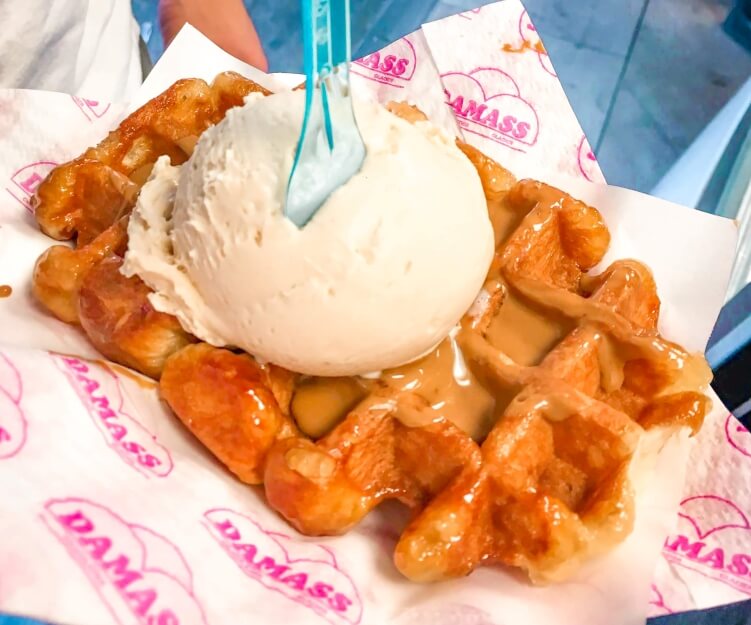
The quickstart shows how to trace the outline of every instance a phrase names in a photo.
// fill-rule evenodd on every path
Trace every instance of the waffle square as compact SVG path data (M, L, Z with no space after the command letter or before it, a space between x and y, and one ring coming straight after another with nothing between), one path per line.
M34 204L40 228L55 240L76 239L76 247L53 246L38 260L32 281L35 297L62 321L80 324L94 345L107 357L160 380L161 394L185 426L244 483L263 485L269 504L305 535L333 535L345 532L386 499L396 499L413 511L395 549L396 568L413 581L433 581L464 575L481 565L500 564L522 568L537 583L563 579L586 559L613 547L633 528L635 492L629 473L645 431L659 427L667 435L682 427L697 431L711 403L701 391L712 377L704 359L659 336L660 301L651 271L637 260L624 259L596 271L610 244L610 232L597 210L542 182L515 179L512 174L471 146L458 144L479 172L496 236L496 254L481 294L451 336L412 370L423 372L432 366L444 374L428 384L424 375L405 385L404 376L385 373L375 380L339 379L315 382L243 354L210 346L185 333L175 318L152 308L147 286L137 278L126 278L118 271L127 245L127 222L140 190L159 156L179 165L187 160L200 134L251 93L269 94L264 88L233 73L220 74L212 84L184 79L131 115L98 146L53 171L39 188ZM336 399L337 407L313 423L303 418L309 394ZM465 401L487 418L468 424L453 418ZM426 118L415 107L394 103L389 109L415 123ZM470 397L464 387L470 382L480 391Z

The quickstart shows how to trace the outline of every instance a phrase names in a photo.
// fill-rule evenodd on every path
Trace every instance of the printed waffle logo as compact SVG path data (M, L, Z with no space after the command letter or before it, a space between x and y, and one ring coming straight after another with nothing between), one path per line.
M447 73L442 76L447 105L452 109L459 124L464 130L518 151L525 152L535 145L539 132L539 123L537 115L531 104L522 98L516 82L507 73L495 68L478 68L468 74L457 72Z
M585 179L593 183L598 177L596 173L598 167L596 158L585 135L583 136L578 147L578 164L580 172Z
M740 592L751 595L751 553L741 552L733 545L746 544L751 537L751 524L746 514L733 501L716 495L701 495L685 499L681 504L679 515L678 533L667 539L662 553L669 562L700 573L705 576L721 582Z
M27 422L21 404L23 393L23 383L18 369L8 357L0 352L0 461L14 456L21 450L26 440L27 430Z
M651 595L649 603L650 609L649 615L652 617L667 615L674 613L665 603L664 597L658 588L653 584L651 587Z
M93 366L76 358L53 354L52 357L59 369L63 372L80 399L94 423L100 431L109 447L114 451L129 465L146 476L165 477L171 472L173 465L171 455L144 426L131 415L132 409L126 410L125 394L116 375L104 368Z
M544 70L552 76L557 77L556 73L549 56L543 45L535 26L532 22L530 17L525 9L520 16L519 25L519 33L522 39L529 48L536 51L539 59L540 64Z
M204 514L207 526L211 534L227 554L242 571L268 589L278 592L290 600L306 607L335 625L358 624L362 617L362 603L358 592L352 580L339 566L333 552L325 547L317 544L297 541L282 533L267 531L251 518L228 509L211 509Z
M471 9L470 10L463 12L457 14L458 17L463 19L472 20L476 16L482 11L482 7Z
M725 429L726 439L732 448L743 455L751 458L751 434L732 414L728 414L725 424Z
M110 103L104 104L94 100L82 98L75 96L71 96L72 100L77 106L88 121L92 122L106 114L110 107Z
M85 573L94 588L120 625L206 625L202 607L193 593L192 573L179 549L167 538L145 527L127 522L107 507L84 499L69 498L48 500L40 517Z
M414 46L409 39L405 37L391 44L382 50L355 61L352 67L352 72L363 77L376 82L402 88L413 78L417 64L417 56Z
M29 211L33 211L31 200L38 187L57 164L52 161L37 161L21 168L11 175L10 180L10 184L5 190L23 206Z

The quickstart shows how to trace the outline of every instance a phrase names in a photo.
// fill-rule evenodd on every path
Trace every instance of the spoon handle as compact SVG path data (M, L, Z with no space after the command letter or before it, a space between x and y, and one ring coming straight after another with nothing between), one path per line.
M332 35L332 62L333 66L343 65L348 74L351 59L351 41L350 18L350 0L330 0L331 29Z
M330 150L334 148L334 134L330 100L333 95L349 95L349 65L351 61L350 0L302 0L303 22L303 39L305 51L305 71L308 86L313 87L307 89L306 126L315 105L313 98L320 96L325 131Z
M289 180L285 213L298 227L303 227L330 194L359 170L364 159L365 148L356 123L350 94L349 67L351 59L350 0L301 0L306 80L306 104L301 135Z

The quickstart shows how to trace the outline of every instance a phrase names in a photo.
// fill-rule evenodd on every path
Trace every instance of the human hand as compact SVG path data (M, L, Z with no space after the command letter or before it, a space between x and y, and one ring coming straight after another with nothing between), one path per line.
M268 63L256 30L242 0L177 0L159 0L159 21L166 47L172 40L187 21L226 51L236 57L264 71L268 70Z

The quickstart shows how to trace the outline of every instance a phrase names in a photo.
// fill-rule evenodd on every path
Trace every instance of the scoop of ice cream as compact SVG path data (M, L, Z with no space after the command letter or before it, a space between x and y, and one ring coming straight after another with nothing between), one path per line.
M304 374L332 376L358 374L397 366L423 355L447 335L479 293L494 252L493 234L478 173L450 138L426 121L412 126L376 103L356 102L356 115L368 153L361 171L331 195L305 228L299 229L284 216L285 193L304 111L305 93L298 91L249 98L245 106L230 110L225 120L203 133L190 160L178 169L162 158L142 191L129 226L129 247L123 271L128 275L139 275L155 292L151 301L158 310L176 315L185 329L212 345L239 347L259 358Z

